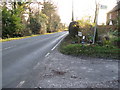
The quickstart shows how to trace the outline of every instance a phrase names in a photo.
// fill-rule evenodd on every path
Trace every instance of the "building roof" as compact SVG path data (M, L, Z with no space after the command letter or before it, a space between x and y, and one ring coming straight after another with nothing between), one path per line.
M115 7L110 11L108 13L114 12L120 10L120 0Z

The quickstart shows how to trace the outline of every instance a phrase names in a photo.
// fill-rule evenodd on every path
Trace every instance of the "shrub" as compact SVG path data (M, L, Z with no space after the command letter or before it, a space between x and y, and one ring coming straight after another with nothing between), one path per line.
M19 9L11 10L9 10L5 7L3 7L2 14L2 38L16 37L18 35L22 36L21 35L23 28L24 30L24 25L21 23L22 21L20 17L20 13Z
M77 22L75 21L74 21L70 23L69 28L69 35L73 37L76 37L74 36L78 35L79 26Z

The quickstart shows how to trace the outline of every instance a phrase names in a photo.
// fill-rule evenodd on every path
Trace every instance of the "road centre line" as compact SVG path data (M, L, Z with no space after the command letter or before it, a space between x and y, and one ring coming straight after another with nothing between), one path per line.
M18 45L13 45L15 46L10 46L6 48L2 49L2 50L6 50L14 47Z
M8 47L6 48L2 49L5 50L12 48L13 47Z
M21 87L25 82L26 81L21 81L17 86L17 88Z

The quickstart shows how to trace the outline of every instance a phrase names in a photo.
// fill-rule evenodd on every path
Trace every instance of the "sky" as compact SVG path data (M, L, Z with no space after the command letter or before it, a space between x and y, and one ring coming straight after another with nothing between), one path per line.
M73 0L73 5L74 15L74 19L77 20L81 19L83 17L88 16L92 16L92 20L93 20L95 12L95 0L77 0ZM69 25L70 21L71 23L72 11L72 0L48 0L51 1L59 8L57 8L58 14L59 14L61 18L61 22L67 24L65 25ZM117 0L96 0L98 2L102 5L106 5L107 7L107 9L100 9L99 12L98 20L98 24L106 23L106 15L107 15L106 13L110 11L113 7L115 7ZM44 1L42 0L37 0L40 1Z

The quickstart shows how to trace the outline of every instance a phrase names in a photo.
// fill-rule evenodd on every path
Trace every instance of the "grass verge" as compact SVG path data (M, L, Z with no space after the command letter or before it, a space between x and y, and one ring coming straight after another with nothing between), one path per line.
M72 44L70 43L76 39L71 39L68 35L63 41L61 44L59 49L61 53L69 55L78 56L85 56L89 57L87 56L92 57L102 58L111 59L109 58L116 59L120 59L119 54L120 56L120 48L113 46L102 46L96 45L84 44L84 45L76 43L77 44Z
M21 39L32 37L33 37L41 35L54 34L52 33L46 33L44 34L33 35L22 37L11 38L1 39L0 38L0 42L4 42L9 41ZM56 33L56 32L55 31L55 33Z

